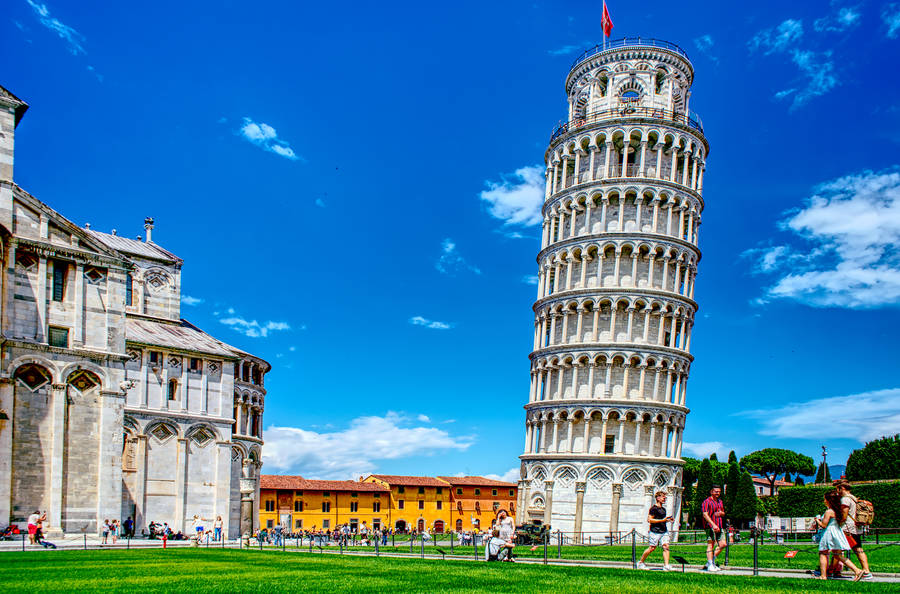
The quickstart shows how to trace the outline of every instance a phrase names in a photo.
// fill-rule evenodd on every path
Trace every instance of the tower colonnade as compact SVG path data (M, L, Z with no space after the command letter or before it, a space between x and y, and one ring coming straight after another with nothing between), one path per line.
M565 84L569 102L569 120L554 130L545 157L546 179L541 248L537 258L537 299L534 305L534 330L519 501L526 518L551 524L554 529L578 534L646 531L646 512L657 489L669 493L670 514L677 517L680 506L680 460L687 407L687 385L691 364L691 335L698 306L694 298L700 257L699 238L708 147L699 118L687 110L694 69L681 48L654 40L627 40L585 53L572 67Z

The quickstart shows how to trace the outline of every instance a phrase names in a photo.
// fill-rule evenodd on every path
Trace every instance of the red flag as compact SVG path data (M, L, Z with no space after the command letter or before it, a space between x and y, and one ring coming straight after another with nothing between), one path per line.
M605 0L604 0L603 5L603 10L601 22L601 26L604 34L607 37L609 37L614 26L608 11Z

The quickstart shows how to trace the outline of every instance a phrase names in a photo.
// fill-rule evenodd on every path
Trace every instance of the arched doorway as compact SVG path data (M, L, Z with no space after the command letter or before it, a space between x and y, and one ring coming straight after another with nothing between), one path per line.
M444 532L445 526L443 521L441 520L437 520L434 522L434 526L433 530L435 534L443 534Z
M455 528L456 532L461 532L463 529L463 520L461 519L457 519L455 524Z
M425 523L424 519L420 518L417 523L417 531L420 533L424 532L425 528Z
M407 523L403 520L397 520L395 524L395 530L398 532L406 532L407 528Z

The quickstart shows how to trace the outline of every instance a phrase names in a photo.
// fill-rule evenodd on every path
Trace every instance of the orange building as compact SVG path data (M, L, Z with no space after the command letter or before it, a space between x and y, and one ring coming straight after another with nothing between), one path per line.
M438 534L447 532L450 506L450 485L444 481L431 477L423 477L374 474L360 480L366 483L380 484L390 489L391 507L391 526L398 531L427 531Z
M442 476L438 478L450 485L451 511L451 525L455 531L479 529L486 530L490 527L499 509L505 509L515 522L517 491L517 484L499 481L477 476L457 477Z
M390 514L390 496L388 488L378 483L364 483L353 481L309 480L299 476L260 475L260 527L271 528L281 524L287 531L316 530L332 530L347 523L354 532L364 524L371 530L387 527Z

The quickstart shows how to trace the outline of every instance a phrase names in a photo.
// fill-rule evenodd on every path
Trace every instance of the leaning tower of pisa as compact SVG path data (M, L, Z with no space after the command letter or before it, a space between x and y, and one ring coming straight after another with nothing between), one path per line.
M552 529L577 533L586 540L634 530L645 534L647 512L656 490L668 491L669 512L678 519L681 502L680 456L686 413L686 385L691 363L690 338L695 315L694 284L699 258L698 235L707 144L700 121L688 108L694 70L683 49L661 40L623 39L587 50L573 64L565 81L569 119L554 131L545 155L546 184L534 327L530 395L526 410L526 438L521 467L519 518L552 524Z

